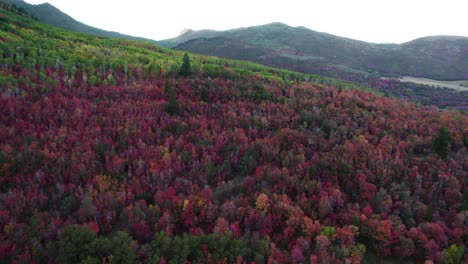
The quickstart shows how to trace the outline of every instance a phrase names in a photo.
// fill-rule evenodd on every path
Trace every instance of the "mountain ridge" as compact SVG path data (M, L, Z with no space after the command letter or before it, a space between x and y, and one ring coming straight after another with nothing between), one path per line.
M189 28L182 29L175 37L168 39L176 39L182 37L186 34L192 34L196 32L210 31L219 33L236 31L255 28L262 27L276 26L292 28L308 30L317 33L354 41L377 45L401 45L415 41L422 40L440 40L449 39L453 40L468 39L468 36L452 35L431 35L419 37L411 40L399 43L389 42L373 42L345 37L337 35L332 34L327 32L317 31L304 26L291 26L287 24L282 22L277 21L269 23L266 24L249 26L245 27L240 27L223 30L204 29L196 30ZM160 41L165 41L164 39Z
M36 5L30 4L21 0L0 0L2 2L21 8L40 22L49 25L72 31L90 34L105 37L119 38L144 41L154 43L157 41L151 39L128 35L113 31L109 31L87 25L73 18L48 2Z
M286 69L299 70L287 64L293 64L298 60L319 66L326 65L345 67L389 77L396 77L402 75L409 75L440 80L453 80L468 79L468 37L460 36L429 36L398 44L389 43L379 44L337 36L327 33L315 31L302 26L292 27L280 22L275 22L264 25L232 29L224 31L212 31L208 30L196 31L191 31L178 37L158 42L159 45L175 49L236 59L244 59ZM255 50L251 56L241 51L242 49ZM304 72L317 74L313 71L304 70Z
M273 22L265 25L237 28L224 31L219 31L207 29L199 30L185 30L177 37L160 41L126 35L89 26L74 19L48 3L32 5L20 0L0 0L3 2L16 5L24 10L41 22L69 30L101 36L146 41L166 47L234 59L242 59L260 63L270 66L319 75L323 67L335 67L361 71L386 77L411 76L450 81L468 79L468 37L458 36L429 36L420 38L400 44L380 44L351 39L313 30L302 26L293 27L281 22ZM196 39L200 41L190 41Z
M458 36L429 36L420 38L400 44L379 44L337 36L328 33L316 31L302 26L293 27L281 22L273 22L265 25L237 28L224 31L219 31L207 29L199 30L185 30L177 37L160 41L126 35L116 32L107 31L86 25L74 19L48 3L32 5L20 0L0 0L6 3L13 4L23 9L42 23L73 31L91 34L104 37L111 37L145 41L166 47L234 59L241 59L290 70L323 75L323 68L333 67L349 71L359 71L366 74L388 77L410 76L449 81L468 79L468 37Z

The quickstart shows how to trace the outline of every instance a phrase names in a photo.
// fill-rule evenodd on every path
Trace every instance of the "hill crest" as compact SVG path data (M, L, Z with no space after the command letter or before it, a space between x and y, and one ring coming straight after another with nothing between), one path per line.
M40 4L30 4L22 0L0 0L2 2L21 8L40 22L49 25L61 28L67 30L95 35L105 37L128 39L144 41L153 43L157 43L155 40L123 34L118 32L110 31L105 30L91 26L85 24L76 20L48 2Z
M236 59L243 59L266 64L272 66L294 70L298 70L287 65L294 65L298 60L311 64L321 64L348 68L389 77L404 76L413 76L441 80L459 80L468 79L468 53L465 49L468 45L468 37L456 36L431 36L420 38L401 44L379 44L346 38L312 30L304 27L292 27L280 22L276 22L265 25L239 28L222 31L212 31L208 30L192 31L181 36L158 43L164 46L197 53L213 55ZM253 51L251 55L242 52L243 49ZM200 42L192 41L200 38ZM305 70L304 72L317 73Z

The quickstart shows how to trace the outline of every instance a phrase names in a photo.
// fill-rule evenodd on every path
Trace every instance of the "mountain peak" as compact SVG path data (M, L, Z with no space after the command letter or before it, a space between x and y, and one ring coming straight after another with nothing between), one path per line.
M45 3L35 4L33 5L37 6L52 7L57 9L57 8L48 2L43 2Z
M184 29L176 36L179 37L188 33L194 32L194 30L187 28Z
M277 26L286 27L290 27L290 26L284 23L280 22L273 22L271 23L265 24L265 26Z

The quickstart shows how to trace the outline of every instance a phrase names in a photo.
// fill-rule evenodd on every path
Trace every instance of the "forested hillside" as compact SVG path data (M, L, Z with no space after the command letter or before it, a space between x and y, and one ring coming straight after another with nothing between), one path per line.
M251 63L181 53L140 42L105 38L69 32L43 25L3 6L0 13L0 263L360 263L369 251L381 258L390 256L422 263L427 260L436 263L463 263L468 261L468 195L467 191L468 145L468 116L465 112L439 110L381 96L362 87L330 79L274 69Z
M71 17L52 5L46 2L41 4L33 5L21 0L0 0L2 2L16 7L26 12L38 21L44 24L61 28L67 30L95 35L105 37L109 37L126 39L143 41L152 43L156 43L156 41L149 39L127 35L116 32L108 31L90 26L80 22Z
M269 66L307 73L316 74L349 81L363 85L369 86L390 96L408 100L425 105L433 105L443 108L451 108L468 111L468 91L461 92L449 89L439 89L426 85L411 83L403 83L395 79L384 79L380 77L417 76L441 80L468 80L468 38L464 37L444 36L436 36L417 39L403 44L376 44L344 38L325 33L315 31L302 27L293 27L280 23L272 23L266 25L235 29L224 31L214 31L204 30L196 31L188 30L176 38L158 42L161 44L179 50L234 59L239 59L261 63Z

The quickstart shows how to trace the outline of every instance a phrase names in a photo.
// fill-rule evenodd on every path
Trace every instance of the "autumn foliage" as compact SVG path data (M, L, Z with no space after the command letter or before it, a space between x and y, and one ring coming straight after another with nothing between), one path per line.
M466 242L468 233L467 192L468 151L466 145L468 118L467 113L420 106L355 90L344 90L308 82L285 81L260 74L242 74L227 67L218 69L217 75L195 66L190 78L178 76L176 70L149 71L140 64L107 68L102 66L74 68L73 73L55 65L27 67L17 63L3 66L0 75L16 82L5 82L0 90L0 260L6 262L49 263L107 262L118 259L122 263L140 262L165 263L203 262L210 263L359 263L368 251L383 257L410 258L418 262L453 263L468 261ZM433 143L442 126L450 135L446 156L442 157L433 151ZM178 111L168 112L169 100L177 101ZM93 73L97 81L85 81ZM179 55L170 58L179 64Z

